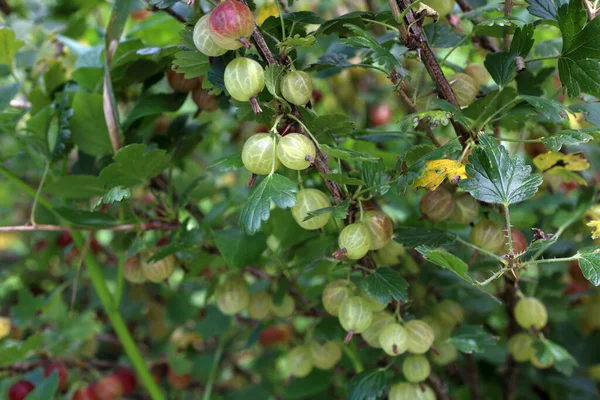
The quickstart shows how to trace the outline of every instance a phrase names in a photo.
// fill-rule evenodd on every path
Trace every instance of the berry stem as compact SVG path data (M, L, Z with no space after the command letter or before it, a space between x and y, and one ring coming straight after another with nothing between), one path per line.
M344 343L347 344L350 342L354 334L354 332L353 330L349 330L344 340Z
M262 113L262 110L260 106L256 97L251 97L249 100L250 103L255 114L259 114Z
M251 43L246 38L242 36L243 37L238 38L238 41L242 43L242 44L246 49L250 49L251 47Z

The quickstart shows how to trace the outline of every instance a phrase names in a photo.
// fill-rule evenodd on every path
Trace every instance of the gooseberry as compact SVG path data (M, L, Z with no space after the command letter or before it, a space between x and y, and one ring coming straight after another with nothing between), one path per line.
M445 299L436 304L434 309L434 313L441 325L453 327L464 319L464 309L459 304L454 301L447 299Z
M455 95L456 100L459 106L463 107L471 104L476 97L480 89L479 84L475 79L468 75L463 73L457 73L448 79L452 85L452 89Z
M204 54L210 57L215 57L220 56L227 52L227 49L220 47L214 40L209 27L209 23L210 13L201 17L194 26L193 35L193 42L197 49Z
M285 100L295 105L304 105L309 102L312 96L312 81L310 77L306 72L300 71L293 71L288 73L282 78L280 86L281 92Z
M600 380L600 364L594 364L596 365L589 366L587 369L587 375L592 379L597 382L599 382Z
M425 322L421 320L411 320L404 325L408 336L407 348L410 353L418 354L422 354L428 351L431 347L435 339L435 335L432 328Z
M379 342L382 348L388 355L397 356L406 352L407 348L408 334L403 326L397 323L393 323L385 326L381 331L379 338Z
M527 250L528 246L528 242L523 233L515 228L511 228L511 233L513 249L514 253L518 255L523 253ZM505 249L504 253L508 253L508 244Z
M481 86L487 85L489 81L489 74L487 70L483 65L479 64L470 64L465 68L465 72L470 76Z
M312 140L305 136L297 133L289 133L281 138L277 146L277 154L278 158L284 166L293 170L303 170L309 167L316 156L316 148Z
M547 323L548 317L546 308L542 302L537 299L532 297L520 299L517 303L514 310L514 315L517 322L522 328L529 330L532 326L539 330L543 328Z
M390 240L384 247L374 253L374 258L378 266L379 265L396 265L400 263L400 258L405 254L405 250L403 246L399 243L394 240Z
M505 239L502 224L488 220L481 220L475 224L470 233L469 239L471 243L483 249L493 253L496 253L505 247Z
M170 86L174 91L178 92L187 93L200 86L201 84L201 80L197 78L186 79L183 73L178 73L172 69L167 72L167 79Z
M324 289L322 295L322 302L326 312L333 316L338 316L339 309L343 301L352 296L355 286L351 282L344 280L337 280L328 284Z
M172 388L178 389L182 389L187 388L190 384L192 379L191 374L187 373L181 374L176 373L173 369L169 368L167 376L167 381Z
M126 395L132 393L135 389L136 383L136 379L133 373L129 369L123 368L117 368L114 373L121 382L123 389L123 394Z
M431 221L436 222L440 222L449 218L453 211L454 207L454 200L452 194L444 188L440 187L433 191L428 191L421 199L419 203L419 207L421 214Z
M222 313L228 315L234 315L244 310L248 306L250 297L248 284L246 282L242 277L233 277L228 279L215 290L215 298L217 306Z
M247 48L251 48L248 40L254 29L254 16L248 7L244 4L236 0L226 0L217 6L211 13L209 17L208 23L212 37L217 46L229 50L235 50L239 48L243 45Z
M94 389L90 386L75 391L71 399L72 400L95 400L95 396L93 390Z
M444 342L440 342L434 344L435 351L430 352L430 357L433 363L440 366L445 366L453 362L457 359L458 352L455 346L450 343Z
M309 349L304 346L299 346L294 348L288 353L287 358L287 367L290 375L300 378L307 376L312 370L313 366L312 358Z
M468 193L465 193L455 197L454 206L452 213L450 216L451 220L459 224L469 224L475 220L479 214L479 202Z
M308 215L308 213L313 211L331 206L331 203L326 195L322 192L316 189L303 189L298 192L295 205L291 208L292 215L295 221L303 228L309 230L314 230L319 229L326 225L331 216L331 212L327 212L320 214L305 221L304 220Z
M444 17L451 13L454 7L455 0L426 0L422 3L434 9L439 15Z
M423 383L419 384L407 382L401 382L392 386L390 389L388 400L436 400L435 393L431 387Z
M369 121L371 125L375 127L387 124L391 121L392 117L392 112L390 106L386 103L378 103L372 107L369 111Z
M200 87L193 89L191 95L192 95L192 99L200 111L213 111L218 109L219 105L218 101L216 97L209 93L209 91Z
M371 244L369 250L377 250L381 249L388 244L392 236L393 231L392 222L386 214L380 211L372 210L364 212L361 222L367 230L369 234Z
M535 355L536 351L535 347L533 345L534 341L533 337L526 333L521 332L513 335L507 342L507 349L508 351L516 362L524 362L528 361Z
M295 302L293 298L289 294L285 294L280 304L276 304L275 302L272 302L271 309L276 316L282 318L286 318L290 316L294 313L295 307Z
M552 367L554 363L554 359L550 357L546 360L546 363L545 363L534 355L530 358L530 363L535 367L539 369L546 369Z
M142 261L142 269L145 277L150 281L156 283L162 282L170 276L174 270L176 264L176 260L175 256L171 254L166 257L159 260L150 262L145 260ZM152 256L154 252L150 252L146 258L146 259Z
M373 312L372 321L370 325L361 335L361 336L365 341L368 345L374 348L381 348L380 340L379 336L384 328L388 325L396 322L393 315L384 311L379 312Z
M126 260L123 271L125 279L130 282L136 284L142 283L146 281L146 277L143 270L141 260L140 254L135 254L137 255L131 257Z
M44 377L47 377L51 375L53 371L57 371L58 381L58 390L63 390L67 388L68 382L68 372L66 367L64 363L58 361L47 364L44 368Z
M260 332L258 342L263 346L268 347L280 344L285 344L290 342L292 338L293 332L290 326L286 325L276 325L264 329Z
M224 82L227 92L236 100L245 102L250 101L255 113L259 113L262 111L256 98L263 89L265 85L264 75L264 71L261 65L256 61L252 59L244 57L238 57L230 62L225 69L224 76ZM235 2L237 0L227 0Z
M371 297L367 294L361 291L360 295L367 303L372 312L377 312L382 311L386 308L387 304L381 303L380 301L373 297Z
M265 291L261 291L253 292L249 299L248 312L250 318L258 320L262 320L268 317L270 313L272 304L272 299L270 294Z
M120 398L123 394L123 387L121 382L117 376L111 374L94 383L90 385L97 400L116 400Z
M21 380L12 384L9 389L8 394L9 400L24 400L29 393L33 391L35 387L30 381Z
M432 329L434 333L434 337L436 341L441 341L445 340L449 338L453 329L454 329L454 325L443 325L439 322L437 318L430 315L425 315L421 320L427 323Z
M431 370L430 364L427 358L420 354L409 354L405 359L402 366L402 371L405 377L409 382L416 383L421 382L425 380L429 377Z
M341 254L346 256L349 259L360 259L366 255L371 245L369 232L362 223L354 223L345 227L340 234L338 238L338 244Z
M277 170L280 164L280 163L275 154L275 139L267 133L258 133L249 137L244 144L241 157L244 165L250 172L259 175L265 175L271 173L272 169Z
M343 301L340 307L338 317L341 325L348 333L345 342L347 342L351 339L353 334L364 332L370 325L372 321L372 312L367 302L361 296L352 296Z
M322 345L315 341L310 344L309 348L313 363L314 367L325 370L331 369L334 365L338 363L341 358L342 354L340 346L336 342L332 341L328 341Z

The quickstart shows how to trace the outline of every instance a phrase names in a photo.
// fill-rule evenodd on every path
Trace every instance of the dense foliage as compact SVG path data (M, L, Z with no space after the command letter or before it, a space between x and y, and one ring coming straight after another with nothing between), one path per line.
M600 376L600 196L600 20L594 0L528 0L524 3L477 0L411 0L264 1L92 0L0 0L0 399L337 399L368 400L598 399Z

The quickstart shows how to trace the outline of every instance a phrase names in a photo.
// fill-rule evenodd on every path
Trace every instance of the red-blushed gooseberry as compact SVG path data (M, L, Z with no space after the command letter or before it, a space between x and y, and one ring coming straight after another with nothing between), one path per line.
M255 24L253 15L249 8L244 4L236 0L226 0L213 9L210 14L208 22L210 33L215 43L220 47L229 50L235 50L243 46L250 48L248 40L254 29Z
M451 193L442 187L439 187L435 190L426 192L421 199L419 203L419 207L421 214L431 221L436 222L444 221L450 217L454 209L454 199Z
M220 47L214 40L209 27L209 23L210 13L201 17L194 26L193 35L193 42L197 49L204 54L210 57L215 57L220 56L226 53L227 49Z

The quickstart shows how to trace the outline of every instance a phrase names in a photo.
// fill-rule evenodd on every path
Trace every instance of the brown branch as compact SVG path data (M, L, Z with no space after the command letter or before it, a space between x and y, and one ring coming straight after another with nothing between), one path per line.
M435 393L437 400L451 400L448 393L448 389L446 385L440 377L436 374L432 372L428 378L428 382L431 387Z
M488 36L475 36L472 40L478 42L482 47L492 52L498 52L499 48L493 39ZM467 0L456 0L456 4L457 2L462 11L466 13L472 11L472 7ZM479 22L477 20L473 20L474 24Z
M509 20L512 14L513 0L504 0L504 17ZM510 46L510 35L507 31L504 36L504 50L507 52Z
M433 132L427 123L422 120L419 120L418 127L426 133L428 137L433 143L436 147L440 147L441 145L437 139L434 135ZM418 111L416 107L410 98L402 88L398 88L398 92L402 98L408 106L412 113L416 113Z
M503 300L508 320L506 331L506 337L509 338L515 334L520 330L518 325L514 317L514 308L518 300L517 293L517 282L505 275L504 280L504 289L500 297ZM517 365L510 353L507 356L505 367L502 376L504 384L503 400L516 400Z
M121 231L133 231L139 229L143 231L158 230L175 230L180 226L175 223L171 223L160 221L149 221L147 222L143 222L138 225L134 224L127 224L98 228L100 227L68 227L56 225L46 225L42 224L30 225L6 226L0 227L0 232L24 232L47 231L55 231L59 232L66 231L85 231L98 230Z
M465 354L466 368L468 373L467 375L468 381L468 385L471 391L471 400L482 400L482 398L479 386L478 372L476 363L473 358L471 354Z

